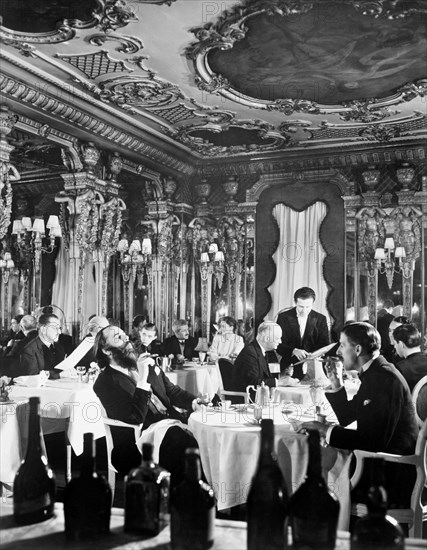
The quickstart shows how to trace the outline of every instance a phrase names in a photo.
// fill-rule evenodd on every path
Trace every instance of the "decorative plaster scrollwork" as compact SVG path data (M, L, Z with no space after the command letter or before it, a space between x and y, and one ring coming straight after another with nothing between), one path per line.
M107 0L103 13L99 18L99 28L105 32L115 31L119 28L126 26L129 22L138 20L134 8L126 3L124 0Z
M98 33L90 36L86 39L91 45L98 46L102 46L105 42L110 41L115 41L119 43L119 46L115 48L119 53L132 54L136 53L143 48L143 44L138 38L120 35L117 35L113 33L105 34Z
M366 140L383 142L387 142L402 135L399 126L391 125L380 124L376 125L370 125L359 132L360 137Z
M375 122L399 113L399 111L392 111L387 107L376 108L372 100L364 101L358 101L354 101L346 103L342 106L351 109L348 111L344 111L340 112L339 117L341 120L348 121L353 121L363 123L368 123Z

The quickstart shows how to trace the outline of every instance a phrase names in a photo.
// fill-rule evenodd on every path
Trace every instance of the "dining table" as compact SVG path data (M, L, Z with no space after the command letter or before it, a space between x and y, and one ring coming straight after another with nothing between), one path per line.
M300 382L292 386L279 386L272 389L272 400L281 402L292 403L306 407L311 405L312 401L310 395L310 383ZM354 378L344 381L344 386L346 390L348 397L351 398L357 393L360 383L359 379ZM326 404L326 398L322 401Z
M188 425L199 445L202 466L207 480L214 490L217 498L217 506L220 511L245 503L257 465L260 446L259 408L246 404L223 407L204 407L190 416ZM308 408L289 406L285 404L272 402L261 410L262 418L270 418L274 420L275 434L275 450L278 462L290 494L296 490L304 480L308 463L308 440L307 435L295 432L301 422L315 419L316 411L314 405ZM322 464L323 474L329 488L337 497L340 503L339 529L348 529L350 513L350 494L349 471L351 456L351 451L337 449L325 444L322 448Z
M66 541L64 531L64 518L63 507L61 503L55 503L55 516L41 523L24 526L17 526L13 519L13 506L10 498L0 502L0 514L1 546L2 550L47 550L52 549L83 550L89 547L94 550L171 550L169 524L155 537L146 538L125 533L123 529L124 521L124 514L123 509L113 508L111 513L110 528L110 534L88 542L74 542ZM247 550L247 522L216 519L214 527L214 543L211 550ZM337 535L335 550L350 550L350 534L346 531L338 530ZM426 550L426 541L421 539L404 539L404 550ZM288 544L290 548L292 542L290 529L288 529Z
M220 386L220 378L219 369L217 363L200 362L198 359L191 361L187 361L179 368L169 371L164 372L169 380L176 385L197 396L202 395L207 395L212 398L219 390Z

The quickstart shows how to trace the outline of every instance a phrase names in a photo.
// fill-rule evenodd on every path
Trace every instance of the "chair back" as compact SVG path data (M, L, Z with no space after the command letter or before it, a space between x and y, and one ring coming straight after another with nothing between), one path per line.
M231 361L225 358L218 358L218 364L221 376L222 382L222 386L224 390L228 391L232 389L232 378L234 365Z
M132 429L134 430L135 442L139 437L142 426L142 424L130 424L114 419L109 418L106 414L105 409L102 409L102 417L105 429L107 454L108 472L108 481L110 485L112 493L112 502L114 501L115 483L117 471L112 464L111 457L114 446L111 430L111 426L114 426Z
M249 403L248 398L248 394L245 392L234 391L226 390L220 390L219 393L221 399L229 399L231 400L233 404L240 404L242 403L247 404Z
M418 381L414 388L412 392L412 402L414 406L415 414L417 423L420 428L423 426L423 422L427 419L427 375Z

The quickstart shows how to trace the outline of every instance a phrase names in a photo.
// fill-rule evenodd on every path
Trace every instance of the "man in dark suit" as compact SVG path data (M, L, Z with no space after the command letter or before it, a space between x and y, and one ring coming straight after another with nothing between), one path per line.
M189 328L187 322L183 319L174 321L172 327L174 335L165 339L163 345L165 354L168 355L173 356L173 361L179 363L183 363L185 359L192 359L195 354L195 349L197 345L196 339L189 335Z
M272 350L276 349L281 340L282 334L280 326L276 323L269 321L265 321L259 325L256 339L244 347L237 357L234 363L233 369L231 390L236 391L245 391L248 385L258 386L263 382L270 387L276 387L280 381L273 377L270 371L267 358L267 353Z
M277 352L282 356L281 363L281 372L283 373L287 367L306 358L313 352L329 344L330 340L326 317L312 309L316 296L314 291L308 287L302 287L295 292L294 297L295 307L283 312L278 315L277 324L282 328L282 340L277 348ZM297 365L294 369L293 376L301 380L304 374L303 369L303 365Z
M94 389L107 413L108 417L132 424L143 424L143 430L162 420L174 419L186 424L190 413L198 409L203 401L192 394L173 384L159 367L155 366L153 358L142 355L137 360L135 351L126 334L118 327L108 326L99 332L96 338L95 346L98 363L102 370L94 385ZM159 449L159 463L171 473L173 483L177 483L183 477L185 448L197 446L197 442L188 430L176 425L167 429ZM141 462L141 455L135 445L134 434L130 429L111 426L114 445L112 463L120 473L124 475ZM184 412L178 410L174 407L182 408Z
M390 349L391 345L389 333L389 327L394 317L392 312L395 306L393 301L389 299L384 300L383 308L378 311L377 322L376 326L381 338L381 354L387 358L386 353Z
M345 449L358 449L407 455L414 452L418 431L408 385L400 372L380 355L380 335L373 326L365 322L355 322L344 327L341 332L339 353L342 354L344 370L358 370L361 383L357 394L349 400L342 381L342 369L330 363L327 368L331 386L325 393L339 421L339 425L317 422L308 422L303 424L301 429L317 429L325 438L326 442L335 447ZM407 489L411 490L411 482L414 478L412 468L399 468L399 476L393 464L386 474L389 481L388 485L394 493L390 500L398 501L409 496ZM345 427L357 420L357 429L350 429Z
M138 334L132 342L135 349L138 355L143 354L149 354L153 356L161 356L165 355L164 348L162 344L157 338L157 327L152 323L146 323L138 332Z
M18 340L14 340L11 346L7 347L4 355L0 360L0 375L4 375L12 378L19 375L19 364L20 356L24 347L33 339L37 336L37 322L34 316L30 315L26 315L21 318L20 325L21 330L24 335L24 338Z
M38 320L38 336L32 339L22 350L17 367L16 376L21 376L36 375L43 371L48 371L50 379L56 379L62 377L76 376L73 368L65 371L54 368L65 358L65 353L58 341L61 327L59 318L53 314L42 314Z
M396 366L407 382L411 393L415 386L420 379L427 375L427 356L421 350L421 335L416 326L412 324L403 324L396 328L393 332L394 347L398 356L402 358Z

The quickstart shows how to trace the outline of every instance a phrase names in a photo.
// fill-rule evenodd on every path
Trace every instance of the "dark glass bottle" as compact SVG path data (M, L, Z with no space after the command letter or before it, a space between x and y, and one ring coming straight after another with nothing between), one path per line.
M306 479L290 498L290 518L294 548L300 548L318 550L333 550L335 546L337 526L340 506L336 497L329 490L322 475L321 466L321 453L319 432L315 430L309 430L308 440L309 458Z
M54 508L56 488L54 473L48 464L40 427L40 397L30 397L29 402L29 417L28 440L26 455L19 468L15 477L13 493L14 517L17 523L24 525L44 521L54 515Z
M129 533L147 536L156 536L167 524L169 520L169 499L170 473L153 462L153 445L144 442L142 449L142 461L140 466L131 470L125 479L125 517L124 530Z
M274 424L272 419L262 419L261 424L261 445L257 468L250 487L247 502L247 550L280 550L287 547L287 524L289 509L289 503L288 494L283 476L277 463L274 451Z
M386 515L387 509L387 493L382 485L383 481L384 460L380 459L371 459L371 485L368 494L367 504L368 512L366 516L360 518L355 525L351 540L351 550L404 550L404 534L401 528L394 518Z
M94 539L109 533L112 498L111 489L107 480L95 471L95 447L92 433L84 433L84 448L80 476L71 480L67 485L64 492L64 504L65 534L67 539L77 541Z
M171 550L205 550L212 547L214 540L215 506L216 502L212 488L201 479L201 467L199 449L190 448L186 450L185 461L185 478L171 493Z

